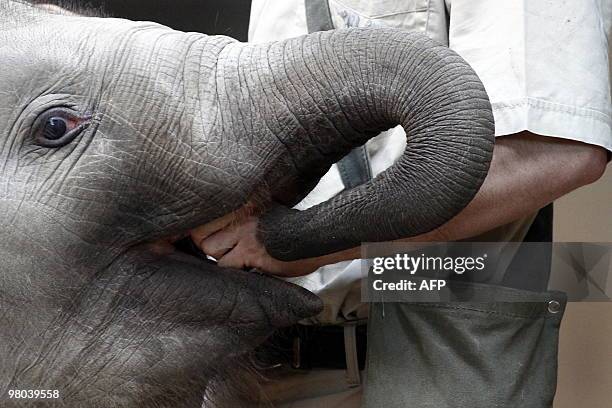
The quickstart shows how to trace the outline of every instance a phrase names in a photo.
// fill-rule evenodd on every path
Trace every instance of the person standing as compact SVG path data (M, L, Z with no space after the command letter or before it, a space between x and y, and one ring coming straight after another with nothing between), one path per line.
M603 0L570 0L560 3L545 1L479 0L253 0L249 37L252 42L274 41L332 28L365 27L392 27L422 32L456 51L474 68L486 87L493 107L497 140L489 175L473 201L457 216L434 231L406 239L416 242L472 240L499 242L507 265L497 280L486 285L488 296L499 303L444 304L394 303L368 305L360 301L360 253L357 248L319 258L287 263L271 258L256 237L257 217L248 218L239 224L219 221L194 231L192 237L204 252L218 259L220 266L251 267L282 276L311 275L293 280L318 294L325 302L325 310L304 329L309 335L297 335L297 345L303 347L314 338L327 362L339 355L345 369L334 369L324 361L297 361L310 369L281 368L277 381L266 387L266 397L281 407L400 407L473 408L508 407L537 408L551 406L555 391L558 332L566 301L562 294L547 291L549 268L532 269L517 263L516 245L503 243L551 240L552 201L577 188L593 182L603 174L612 149L609 50L612 4ZM383 133L333 167L298 208L308 208L383 172L405 149L405 135L401 127ZM332 345L333 326L344 341L341 351ZM367 366L360 346L367 321ZM320 325L331 329L321 336ZM503 302L509 297L526 302Z

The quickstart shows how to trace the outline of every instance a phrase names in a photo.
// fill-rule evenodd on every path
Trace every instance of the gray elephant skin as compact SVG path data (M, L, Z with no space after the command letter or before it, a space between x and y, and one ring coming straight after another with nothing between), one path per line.
M321 300L303 289L258 273L218 268L215 264L174 250L172 242L199 226L248 204L262 213L259 236L272 256L288 260L320 255L359 245L363 241L390 240L426 232L446 222L470 202L486 175L493 150L493 120L487 94L475 73L461 57L421 35L388 29L354 29L320 33L270 44L245 44L226 37L178 32L154 23L64 15L41 10L21 2L0 0L0 379L0 406L115 407L180 407L235 406L236 382L247 368L244 357L276 329L320 312ZM395 165L370 182L303 212L289 209L302 199L334 162L381 131L399 124L408 131L408 148ZM8 390L60 390L59 400L9 400Z

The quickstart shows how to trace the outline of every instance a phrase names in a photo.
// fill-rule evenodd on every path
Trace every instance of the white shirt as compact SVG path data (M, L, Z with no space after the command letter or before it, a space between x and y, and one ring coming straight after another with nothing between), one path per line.
M335 28L374 26L378 25L420 31L455 50L473 67L485 85L492 104L497 136L508 135L527 130L540 135L570 139L600 146L612 152L612 110L610 86L610 54L612 15L612 1L606 0L328 0ZM325 303L325 311L312 322L335 323L367 317L367 306L360 302L361 265L359 260L325 266L309 276L292 280L318 294ZM253 0L248 41L257 42L274 41L306 34L307 30L304 0ZM404 152L406 134L398 127L368 142L367 149L374 177L389 166ZM338 170L334 165L316 187L297 207L302 209L329 199L344 189ZM476 237L474 241L495 239L501 241L522 240L534 216L493 230L484 237Z

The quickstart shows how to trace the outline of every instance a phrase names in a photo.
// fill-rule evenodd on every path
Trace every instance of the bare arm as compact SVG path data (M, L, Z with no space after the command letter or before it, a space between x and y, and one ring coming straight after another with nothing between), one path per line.
M603 148L579 142L535 135L527 132L514 135L501 137L497 139L490 171L479 192L471 203L459 214L447 223L432 232L410 239L417 242L434 241L454 241L475 236L533 213L558 198L584 185L592 183L601 177L606 167L606 153Z
M475 236L533 213L554 200L582 186L596 181L605 171L607 157L603 148L579 142L550 137L544 137L526 132L502 137L497 139L489 174L480 190L470 204L454 218L434 231L406 239L413 242L454 241ZM292 276L310 273L323 265L360 257L360 248L355 248L317 258L293 262L281 262L270 257L256 238L257 219L251 218L238 224L219 223L214 227L195 230L192 236L205 252L217 258L222 266L243 267L255 267L274 274Z

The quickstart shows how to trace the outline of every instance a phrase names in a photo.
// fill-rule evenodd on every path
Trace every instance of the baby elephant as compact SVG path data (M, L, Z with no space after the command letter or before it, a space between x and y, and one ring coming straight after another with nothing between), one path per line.
M16 1L0 0L0 341L0 406L115 407L183 407L220 406L229 392L223 390L243 365L240 359L277 329L319 312L320 299L301 288L257 273L219 268L211 262L175 251L172 243L196 227L248 205L263 214L259 236L272 256L286 260L316 256L356 246L363 241L390 240L426 232L447 221L468 204L486 176L493 149L493 120L487 95L477 76L458 55L421 35L388 29L355 29L326 32L264 45L243 44L226 37L177 32L157 24L68 15ZM408 148L395 165L369 183L340 194L332 200L302 212L289 209L302 199L334 162L381 131L401 123L408 132ZM38 396L27 396L18 390L36 390ZM58 390L44 398L38 390Z

